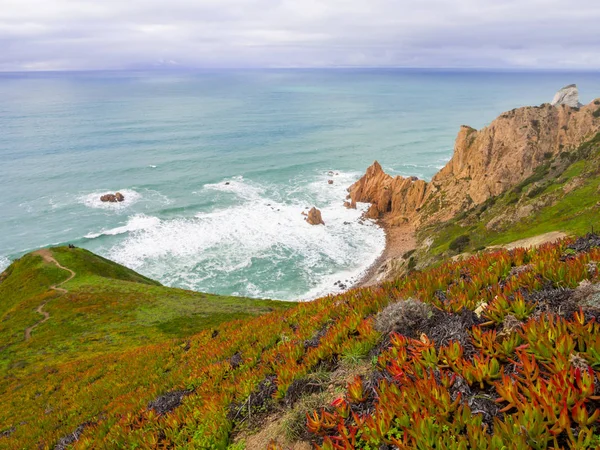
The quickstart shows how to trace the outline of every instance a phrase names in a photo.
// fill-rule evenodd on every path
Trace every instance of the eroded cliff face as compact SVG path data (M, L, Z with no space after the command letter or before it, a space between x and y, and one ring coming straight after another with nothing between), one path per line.
M407 222L413 217L415 212L423 202L427 187L427 183L414 177L392 177L384 172L379 163L375 161L367 170L366 174L362 178L349 188L351 203L360 202L372 203L366 214L367 218L380 219L384 214L389 213L396 217L398 222Z
M385 218L389 224L408 222L417 225L448 219L461 210L482 203L490 197L501 194L532 175L536 168L559 153L573 151L582 143L600 131L600 106L600 98L581 108L575 108L564 105L552 106L548 103L538 107L523 107L502 114L488 126L478 131L468 126L462 126L456 140L452 159L428 183L414 178L392 177L384 173L379 163L375 162L361 179L349 188L349 197L352 202L367 202L372 204L366 216L373 218Z

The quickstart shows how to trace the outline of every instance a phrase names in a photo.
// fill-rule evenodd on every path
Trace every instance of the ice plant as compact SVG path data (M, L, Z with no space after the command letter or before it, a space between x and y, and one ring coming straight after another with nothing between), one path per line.
M347 398L350 403L361 403L365 401L367 397L365 392L362 378L360 376L356 376L353 381L348 384L347 391Z

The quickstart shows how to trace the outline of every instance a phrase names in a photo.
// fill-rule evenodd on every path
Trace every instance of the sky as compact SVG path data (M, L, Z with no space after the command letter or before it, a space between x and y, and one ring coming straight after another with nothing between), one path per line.
M0 0L0 71L128 69L137 68L351 67L491 68L522 69L600 69L600 0L156 0Z

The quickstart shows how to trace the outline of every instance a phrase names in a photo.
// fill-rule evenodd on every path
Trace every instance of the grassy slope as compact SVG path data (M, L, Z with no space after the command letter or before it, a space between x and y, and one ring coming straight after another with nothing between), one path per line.
M312 389L306 382L314 371L332 370L346 359L361 359L375 370L387 370L393 362L406 366L405 359L390 351L383 352L382 335L374 329L373 315L395 299L418 298L450 314L464 307L473 310L482 302L489 302L494 309L487 316L514 314L530 321L536 330L547 325L530 310L536 303L527 300L525 308L511 300L514 293L540 289L549 283L554 288L575 287L585 278L598 284L597 262L590 271L590 262L600 260L600 248L563 261L561 255L566 254L566 243L525 252L501 250L420 272L376 287L357 289L251 319L224 323L193 336L112 354L99 354L86 359L32 372L20 377L0 381L0 448L42 448L55 446L59 440L90 421L74 448L226 448L232 434L245 426L244 421L267 410L274 411L271 401L285 410L287 401ZM447 410L430 401L427 394L448 391L430 379L409 396L419 401L416 407L424 413L414 417L420 427L408 427L418 434L430 428L432 440L445 436L448 445L439 448L454 448L448 439L465 439L465 433L478 433L480 439L492 439L481 427L481 416L465 404L460 407L464 414L455 414L457 404ZM472 446L478 448L517 450L530 447L523 445L523 437L534 431L546 440L557 419L544 416L535 422L517 411L508 414L517 425L496 436L493 446ZM542 382L565 365L574 377L573 349L557 339L565 334L540 330L535 332L544 339L544 347L530 352L544 367L537 376ZM575 337L578 355L596 367L600 366L600 328L592 322L584 329L572 322L583 337ZM148 409L149 402L168 392L184 389L191 393L167 416L160 416ZM481 351L489 352L508 339L501 322L492 326L474 326L464 338L466 344L480 332L490 333ZM500 392L490 391L500 374L495 373L484 377L487 388L480 393L479 382L469 381L474 396L486 395L492 405ZM521 365L525 354L517 354L514 346L522 342L513 328L509 335L517 339L505 348L502 365L512 360ZM409 344L420 349L407 364L416 371L424 352L433 357L420 339ZM398 400L398 394L387 390L392 399L383 405L400 416L409 409ZM465 365L451 369L463 377L469 377L473 367L465 360ZM231 405L238 405L242 414L232 421L228 415ZM254 391L254 408L240 407ZM258 387L267 380L273 380L273 391ZM535 352L560 350L556 355L559 359ZM511 274L514 266L523 268L526 263L531 269ZM600 407L598 400L587 399L589 406ZM527 335L530 346L541 339ZM456 423L459 419L469 422L470 429ZM563 381L561 385L575 392L574 386ZM595 422L585 430L597 433ZM523 385L523 392L530 395L532 387ZM507 307L497 297L510 299ZM325 430L325 434L336 433L336 427ZM419 329L412 334L423 339ZM318 434L309 438L320 443ZM441 353L434 353L435 365ZM564 442L567 438L564 430L560 437ZM592 444L578 448L598 448ZM440 424L437 428L424 419ZM504 398L500 407L508 406ZM376 445L362 448L380 448Z
M76 272L75 278L61 286L70 292L63 296L48 287L67 279L69 274L36 254L29 254L12 264L3 275L0 286L0 375L10 376L19 375L41 367L105 353L119 352L139 346L191 335L207 328L212 328L225 321L250 317L260 314L289 307L290 303L213 295L165 287L126 268L83 249L52 248L53 257L62 265ZM39 321L43 317L34 310L48 298L44 309L52 317L33 331L30 341L24 341L24 330Z
M515 188L478 206L442 224L437 224L419 231L419 241L429 239L432 244L426 252L422 250L417 256L420 261L430 261L435 258L453 255L448 246L459 236L468 235L471 241L464 251L480 250L484 247L508 243L552 231L562 231L572 235L583 235L599 222L600 210L597 205L600 182L600 133L574 152L562 154L539 167L536 173ZM492 227L489 222L501 216L506 218Z

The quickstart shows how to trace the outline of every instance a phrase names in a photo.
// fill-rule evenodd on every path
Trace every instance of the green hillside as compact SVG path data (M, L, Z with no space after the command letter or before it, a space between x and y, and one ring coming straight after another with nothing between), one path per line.
M510 190L468 210L446 222L430 226L419 230L419 241L432 243L422 247L415 256L420 261L422 266L444 257L452 256L458 253L478 251L490 246L506 244L515 241L553 231L562 231L570 235L581 235L591 231L598 222L600 214L600 133L574 151L561 153L555 157L549 156L546 162L538 167L534 174Z
M165 342L140 346L116 346L111 353L99 343L87 344L93 350L76 360L73 346L36 345L38 354L26 350L53 320L61 317L60 308L47 305L51 318L32 333L29 343L11 351L30 363L16 372L14 368L0 380L0 448L118 448L251 449L269 447L275 449L316 445L323 449L380 448L502 449L597 448L600 401L596 388L600 358L599 236L593 235L536 249L488 252L463 261L446 263L375 287L356 289L250 319L225 322L195 334L170 341L159 326L139 318L137 308L123 308L116 314L107 306L104 313L118 324L111 334L128 343L141 333L162 338ZM3 282L32 280L31 298L44 301L44 283L58 283L65 276L33 255L14 266ZM164 289L147 283L122 280L136 275L123 271L98 276L89 271L90 282L103 280L97 292L106 292L113 281L135 297L145 290ZM65 268L76 255L65 249L55 252ZM99 316L89 323L108 331L112 326ZM12 307L11 311L30 311L36 305L20 295L27 308ZM85 291L76 277L63 288ZM126 320L138 320L142 331L131 329ZM53 332L65 342L73 342L66 333ZM70 264L85 273L86 261ZM18 284L13 285L2 292L11 296ZM70 332L83 337L83 327ZM117 305L110 294L103 299ZM166 303L155 302L156 312Z
M165 287L127 268L80 248L59 247L30 253L15 262L0 276L0 376L14 377L40 368L68 361L88 358L99 354L120 352L137 347L191 335L205 329L210 329L225 321L246 318L290 307L291 303L214 295ZM42 323L44 312L49 314L49 319ZM35 311L43 304L41 313ZM69 281L71 270L75 274ZM30 336L26 336L26 330L30 330ZM52 289L53 284L60 290Z

